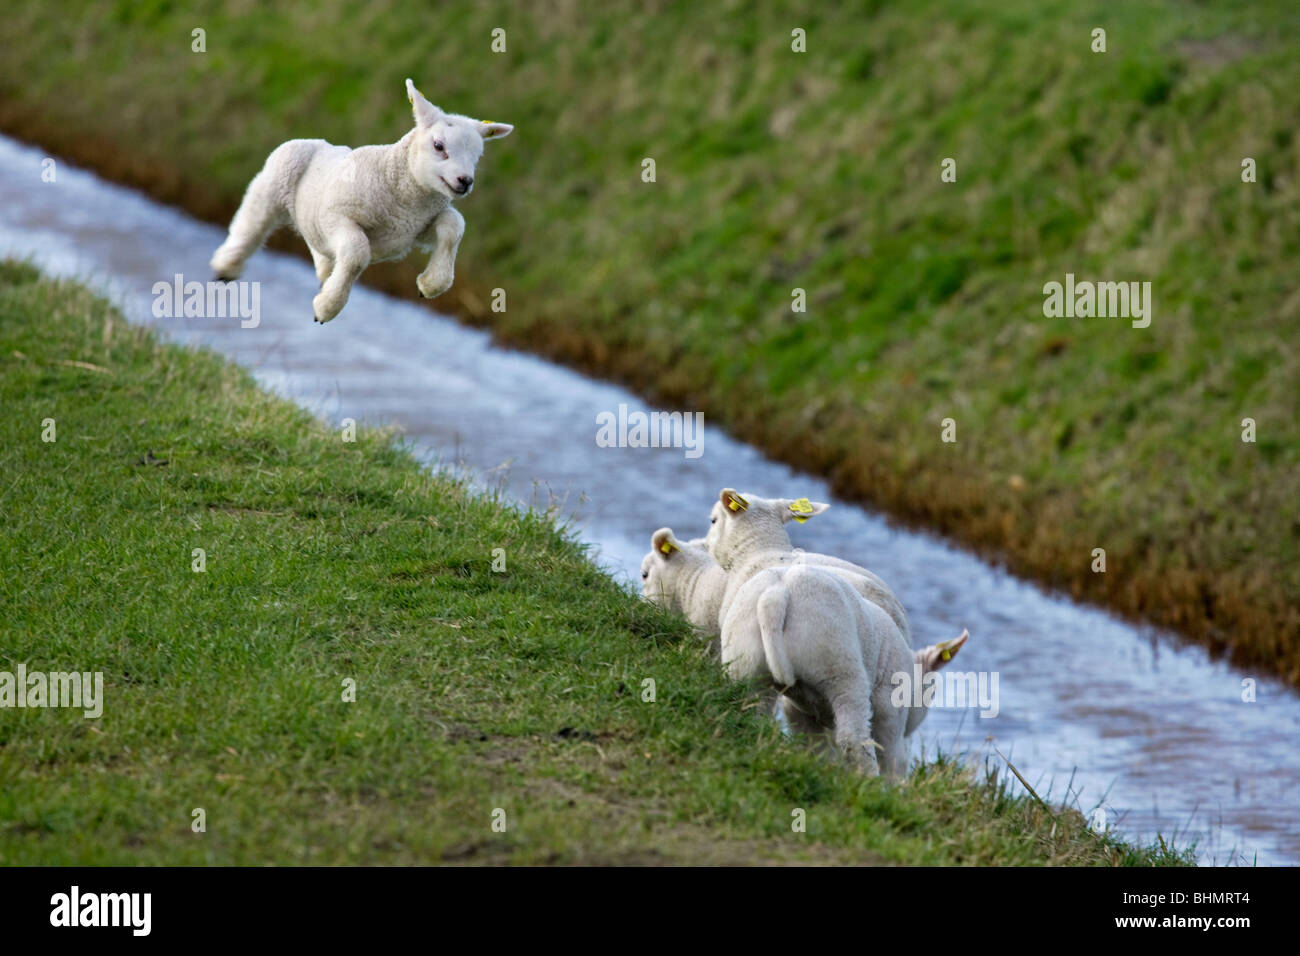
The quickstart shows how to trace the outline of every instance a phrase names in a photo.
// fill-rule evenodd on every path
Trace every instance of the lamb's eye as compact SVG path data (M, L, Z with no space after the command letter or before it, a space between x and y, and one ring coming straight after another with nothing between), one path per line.
M711 518L711 525L715 525L717 520L716 516L715 516Z
M648 579L648 569L647 571L643 571L641 576L643 580Z
M443 141L439 140L435 140L433 144L435 150L441 153L445 153L445 145Z

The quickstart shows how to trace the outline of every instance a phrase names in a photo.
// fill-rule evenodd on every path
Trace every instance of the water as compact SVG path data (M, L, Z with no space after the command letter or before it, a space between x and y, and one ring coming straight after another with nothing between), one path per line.
M1300 864L1300 697L1276 682L1243 674L1155 630L1135 628L1104 613L1052 596L934 538L892 528L877 515L832 498L824 482L772 461L710 427L704 430L702 456L691 461L682 449L598 448L597 415L627 404L631 410L650 410L632 394L523 354L494 347L486 336L418 306L414 287L403 301L356 286L343 314L327 326L313 325L310 306L318 283L308 261L262 251L250 261L243 278L261 282L261 320L257 328L242 328L236 319L155 319L153 283L209 279L208 261L225 232L59 162L56 183L41 182L41 151L0 137L0 255L27 255L48 272L80 278L107 292L133 321L159 327L173 340L209 346L252 370L260 382L331 420L397 424L428 460L464 466L486 485L501 484L520 501L543 504L556 495L601 563L632 585L653 529L668 524L683 538L705 533L710 505L721 487L834 502L831 512L791 531L798 547L846 556L870 567L894 587L909 612L917 645L971 631L971 640L953 667L999 673L999 714L983 720L975 709L933 709L912 748L966 750L980 760L996 745L1040 793L1076 804L1089 815L1100 802L1110 823L1132 839L1151 840L1157 832L1197 842L1202 863ZM1257 678L1257 703L1240 701L1243 676ZM474 229L473 201L467 203L468 229Z

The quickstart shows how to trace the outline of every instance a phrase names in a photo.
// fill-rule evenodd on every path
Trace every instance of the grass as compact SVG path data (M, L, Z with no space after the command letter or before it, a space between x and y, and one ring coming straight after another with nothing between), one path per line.
M492 327L500 338L629 384L655 400L700 411L780 458L826 473L839 492L948 535L1030 577L1123 612L1178 629L1216 652L1300 683L1300 380L1294 264L1300 252L1300 104L1300 14L1288 0L1235 4L1034 0L844 4L831 10L784 3L544 5L486 2L412 11L392 3L342 0L248 12L245 3L85 2L54 18L37 0L13 0L0 27L0 126L222 223L271 148L289 136L322 136L341 143L392 142L410 125L402 78L412 75L437 103L518 125L513 138L490 146L471 200L456 287L436 305ZM1118 319L1044 319L1042 286L1070 272L1081 279L1152 282L1155 317L1146 331ZM414 262L368 271L367 282L414 298ZM508 290L509 311L493 314L485 306L497 286ZM807 30L807 54L790 52L791 27ZM507 52L491 52L491 30L507 29ZM957 183L940 181L943 158L957 160ZM1107 53L1090 52L1096 26L1107 29ZM1245 156L1257 161L1258 182L1240 180ZM1258 442L1240 441L1245 417L1257 421ZM956 444L939 440L946 417L958 423ZM657 182L642 182L642 158L656 159ZM791 311L793 289L807 291L808 312ZM206 29L206 53L192 53L192 30ZM1096 547L1107 550L1107 573L1092 571Z
M654 863L1183 864L1192 851L1134 847L1090 832L1077 809L1047 808L997 777L940 757L897 786L859 778L783 738L754 709L751 689L726 682L682 620L623 592L547 514L519 510L422 467L384 431L361 431L352 443L290 403L261 392L246 373L209 353L161 344L79 285L46 280L27 264L0 262L0 583L0 671L101 671L104 682L103 716L93 721L72 710L0 707L0 860L8 864ZM794 809L807 811L806 834L790 829ZM491 829L496 809L505 810L506 832ZM505 549L505 571L492 570L495 548ZM355 681L355 701L345 701L345 680ZM201 807L207 830L191 829Z

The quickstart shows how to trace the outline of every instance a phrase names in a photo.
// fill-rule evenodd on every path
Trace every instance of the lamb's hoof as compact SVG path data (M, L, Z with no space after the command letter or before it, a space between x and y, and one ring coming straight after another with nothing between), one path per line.
M421 298L428 299L432 299L441 295L450 289L453 283L452 280L444 283L433 281L424 281L417 278L417 290Z
M231 282L236 280L239 276L231 275L224 275L219 273L213 274L213 281L220 282Z

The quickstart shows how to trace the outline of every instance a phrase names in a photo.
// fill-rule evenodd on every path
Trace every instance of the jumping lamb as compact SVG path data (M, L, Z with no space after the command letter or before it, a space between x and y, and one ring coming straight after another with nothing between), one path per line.
M421 296L432 299L453 285L455 256L464 231L464 218L450 203L470 193L484 141L509 135L514 126L446 113L425 99L408 78L405 87L414 112L415 127L396 143L351 149L318 139L289 140L276 148L250 183L225 241L212 257L211 266L220 281L237 279L246 261L276 229L289 224L307 241L321 287L313 302L314 321L325 323L337 316L347 302L352 285L370 263L404 259L414 247L432 255L416 283Z

